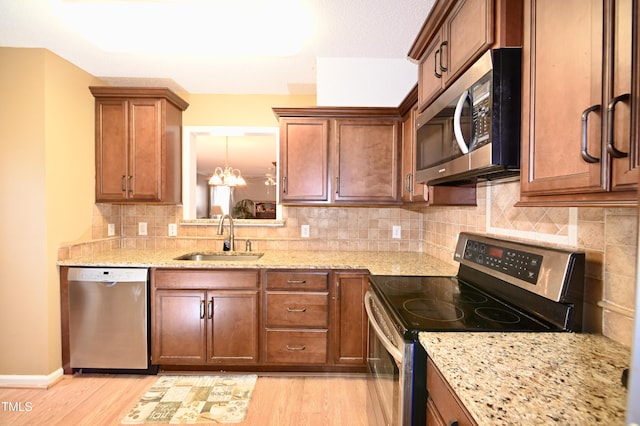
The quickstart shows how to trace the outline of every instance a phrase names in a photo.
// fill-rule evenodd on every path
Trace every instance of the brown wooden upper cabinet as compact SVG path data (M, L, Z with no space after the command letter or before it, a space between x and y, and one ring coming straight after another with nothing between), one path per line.
M418 108L421 112L453 81L490 47L521 46L521 37L522 0L458 0L436 2L409 52L409 57L419 62L419 76Z
M632 50L637 47L637 28L638 2L630 0L525 0L523 60L523 116L521 182L521 203L544 205L616 205L635 204L637 198L636 189L638 178L638 150L631 129L633 102L637 103L637 79L632 89Z
M170 90L162 88L102 87L89 87L95 98L96 146L96 202L116 203L141 202L176 204L181 202L181 164L182 112L188 107L187 103Z
M280 198L283 204L317 204L364 205L399 204L399 139L400 118L396 108L333 108L312 107L308 108L273 108L280 121Z

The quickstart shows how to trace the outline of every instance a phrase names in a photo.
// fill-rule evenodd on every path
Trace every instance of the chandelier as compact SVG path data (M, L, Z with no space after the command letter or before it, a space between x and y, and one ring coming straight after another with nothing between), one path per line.
M226 136L226 150L225 165L224 170L221 166L216 167L208 183L212 186L227 186L231 187L238 186L242 186L246 185L246 180L242 177L239 169L234 169L228 165L228 136Z

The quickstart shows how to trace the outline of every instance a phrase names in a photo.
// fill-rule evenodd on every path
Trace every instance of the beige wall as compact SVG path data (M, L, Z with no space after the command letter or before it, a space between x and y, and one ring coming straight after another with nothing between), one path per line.
M0 91L3 101L0 105L0 191L3 207L0 216L0 262L3 270L0 285L0 374L48 375L60 367L59 280L56 264L59 246L71 242L88 241L91 237L93 190L93 98L86 87L96 81L92 76L45 50L0 48Z
M259 127L278 126L278 121L272 111L272 107L281 106L299 107L316 105L316 95L236 95L194 94L185 96L190 105L183 115L183 126L254 126Z

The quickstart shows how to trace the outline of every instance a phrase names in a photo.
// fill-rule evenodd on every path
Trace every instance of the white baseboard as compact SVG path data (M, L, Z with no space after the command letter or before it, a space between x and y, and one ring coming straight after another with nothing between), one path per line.
M62 368L60 368L48 375L0 375L0 388L39 388L46 389L55 383L62 377L64 373Z

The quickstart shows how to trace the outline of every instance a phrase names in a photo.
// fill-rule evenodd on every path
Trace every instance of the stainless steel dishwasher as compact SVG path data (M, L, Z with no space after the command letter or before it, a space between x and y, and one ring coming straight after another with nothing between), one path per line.
M148 277L148 268L70 268L68 272L69 296L69 320L70 366L76 369L129 369L140 370L149 368Z

